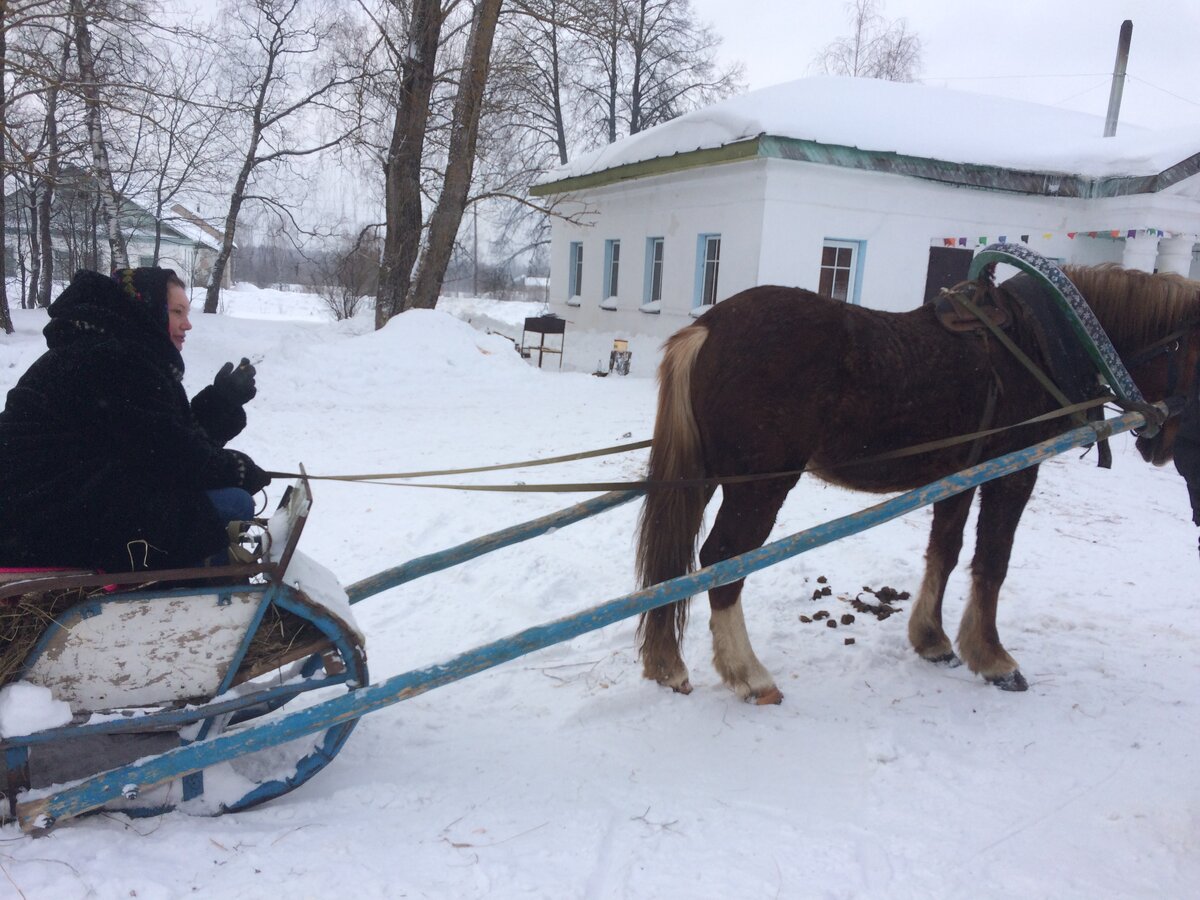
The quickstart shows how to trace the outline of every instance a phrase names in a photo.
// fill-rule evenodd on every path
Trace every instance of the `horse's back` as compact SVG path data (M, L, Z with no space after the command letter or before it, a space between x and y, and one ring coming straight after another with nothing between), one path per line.
M790 470L817 461L831 463L977 429L988 390L988 368L982 342L951 334L938 325L933 310L925 306L907 312L888 312L851 305L798 288L766 286L753 288L723 301L696 321L708 331L691 376L693 408L711 470L720 472ZM891 489L896 477L907 482L908 476L888 471L877 481L855 475L856 486L872 490Z

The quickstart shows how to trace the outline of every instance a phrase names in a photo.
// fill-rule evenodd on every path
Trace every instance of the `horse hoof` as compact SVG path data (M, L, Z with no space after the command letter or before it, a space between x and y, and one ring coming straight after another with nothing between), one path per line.
M769 689L756 695L752 695L750 699L757 705L778 705L782 703L783 698L783 694L778 688L773 686Z
M925 659L930 663L947 668L956 668L962 665L961 659L953 652L949 652L935 657L926 657Z
M1006 675L987 679L987 681L1002 690L1016 692L1022 692L1028 690L1028 683L1018 669Z
M673 690L676 693L687 695L692 692L693 688L688 679L686 679L678 685L669 685Z

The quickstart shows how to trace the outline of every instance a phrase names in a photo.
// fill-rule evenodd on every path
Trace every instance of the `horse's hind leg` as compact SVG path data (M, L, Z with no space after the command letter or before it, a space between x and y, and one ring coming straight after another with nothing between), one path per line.
M996 615L999 592L1007 572L1016 527L1036 482L1037 468L1033 467L984 484L980 489L981 502L975 555L972 564L972 592L960 625L958 644L961 655L971 670L1004 690L1023 691L1028 686L1016 662L1001 645L996 626Z
M963 532L975 491L973 489L933 504L934 514L926 556L926 568L921 586L909 620L908 633L911 644L921 657L932 662L950 665L960 664L942 624L942 605L948 577L957 563L963 542Z
M742 699L755 701L761 704L781 702L783 696L776 686L773 678L755 655L746 629L740 596L745 579L709 590L711 610L710 628L713 635L714 666L723 679ZM705 566L760 547L768 537L776 515L788 492L798 479L794 477L770 481L724 486L722 503L713 527L700 552L700 565Z
M644 676L685 695L692 692L688 669L681 656L681 643L686 626L688 600L683 600L664 607L658 607L645 614L640 625L641 637L641 650Z

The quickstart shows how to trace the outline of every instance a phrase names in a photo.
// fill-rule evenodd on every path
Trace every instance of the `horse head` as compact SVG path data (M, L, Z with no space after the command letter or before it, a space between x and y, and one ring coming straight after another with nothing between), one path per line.
M1197 392L1200 388L1200 321L1193 321L1182 326L1151 346L1132 356L1128 364L1131 374L1146 398L1152 402L1166 400L1183 410L1165 422L1160 430L1151 437L1138 436L1136 445L1144 460L1162 466L1174 457L1180 433L1187 439L1200 445L1200 406L1197 402Z
M1152 437L1138 437L1136 445L1144 460L1159 466L1172 460L1180 434L1200 444L1200 411L1195 400L1199 385L1197 367L1200 362L1200 282L1169 274L1150 274L1108 264L1094 267L1070 266L1063 269L1092 307L1147 402L1171 401L1174 406L1186 406L1184 415L1170 417ZM1200 486L1200 465L1196 474Z

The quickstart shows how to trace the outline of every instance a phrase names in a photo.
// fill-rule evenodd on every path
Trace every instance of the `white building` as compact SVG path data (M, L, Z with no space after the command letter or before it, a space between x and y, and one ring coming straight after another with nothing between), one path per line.
M567 360L570 365L573 331L659 340L687 324L710 304L757 284L792 284L879 309L912 309L938 288L961 280L976 249L996 241L1024 242L1047 257L1086 264L1113 261L1137 268L1200 275L1193 262L1200 216L1200 126L1158 133L1122 124L1116 137L1102 138L1104 119L1032 104L912 84L823 77L792 82L729 99L580 157L545 177L531 193L554 199L574 219L553 221L550 309L568 321ZM576 368L587 366L598 347L577 340Z

